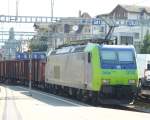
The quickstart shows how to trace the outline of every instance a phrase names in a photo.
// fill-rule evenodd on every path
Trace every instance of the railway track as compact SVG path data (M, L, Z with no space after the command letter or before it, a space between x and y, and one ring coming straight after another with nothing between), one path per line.
M144 94L139 94L139 95L136 100L135 100L133 104L127 105L100 105L106 108L118 109L123 110L133 111L137 112L150 113L150 98L149 94L146 94L146 96L141 96ZM150 92L150 91L146 91L146 92ZM145 94L145 91L144 92Z
M131 111L137 112L150 113L150 108L150 104L149 104L150 102L147 103L144 99L142 102L142 100L139 96L138 99L133 103L135 104L127 105L109 105L111 104L108 105L104 104L106 105L102 104L98 105L95 106L97 107L109 108L113 109L117 109ZM55 95L67 98L68 99L69 99L81 102L90 106L94 106L96 105L92 105L89 101L88 102L86 101L79 100L76 98L62 95L61 93L61 95L57 94L54 94ZM145 105L146 107L148 104L149 106L148 108L144 108ZM43 92L45 92L44 90ZM47 91L46 93L48 93ZM54 93L50 93L52 94ZM142 106L143 104L144 106Z
M128 105L123 105L125 104L121 105L114 105L108 104L110 105L105 104L101 104L95 106L97 107L101 107L106 108L116 109L129 111L138 112L146 113L150 113L150 106L150 102L144 100L140 98L138 98L138 99L134 101L134 104ZM80 100L80 102L82 102L91 106L93 106L89 101L87 102ZM75 98L71 98L67 97L67 98L72 99L78 101L79 101L79 100ZM147 107L148 105L149 107Z
M134 105L100 105L100 107L108 108L112 109L116 109L128 111L138 112L142 112L147 113L147 112L137 109L136 109Z

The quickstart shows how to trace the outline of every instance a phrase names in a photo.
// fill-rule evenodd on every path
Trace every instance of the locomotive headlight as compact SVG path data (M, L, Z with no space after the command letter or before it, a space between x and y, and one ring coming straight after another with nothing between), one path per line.
M128 83L131 84L135 84L136 82L136 80L129 80Z
M109 80L102 80L104 86L105 85L109 85Z

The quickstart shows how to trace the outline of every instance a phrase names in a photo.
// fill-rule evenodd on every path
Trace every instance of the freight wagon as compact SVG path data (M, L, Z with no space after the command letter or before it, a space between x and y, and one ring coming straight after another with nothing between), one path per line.
M29 84L29 64L30 60L26 59L26 60L21 59L19 60L10 60L0 61L0 81L4 83L11 84L16 84L28 86ZM31 74L32 86L34 87L43 88L45 79L45 66L46 60L44 59L32 59L32 76Z

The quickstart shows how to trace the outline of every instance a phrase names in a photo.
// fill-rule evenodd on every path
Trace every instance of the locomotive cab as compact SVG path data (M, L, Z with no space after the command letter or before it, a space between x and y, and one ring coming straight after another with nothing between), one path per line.
M100 61L101 71L100 69L101 75L101 86L100 95L107 98L107 97L124 101L128 103L133 101L132 100L136 97L137 91L137 87L138 81L137 68L135 56L135 51L133 46L118 46L104 45L99 48L100 50Z

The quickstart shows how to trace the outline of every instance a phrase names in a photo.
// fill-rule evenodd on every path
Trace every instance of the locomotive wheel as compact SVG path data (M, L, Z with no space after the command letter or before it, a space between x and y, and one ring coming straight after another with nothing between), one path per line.
M92 105L97 106L98 104L98 97L97 93L93 92L91 99L91 103Z
M82 100L82 94L81 90L77 90L76 95L77 100Z

